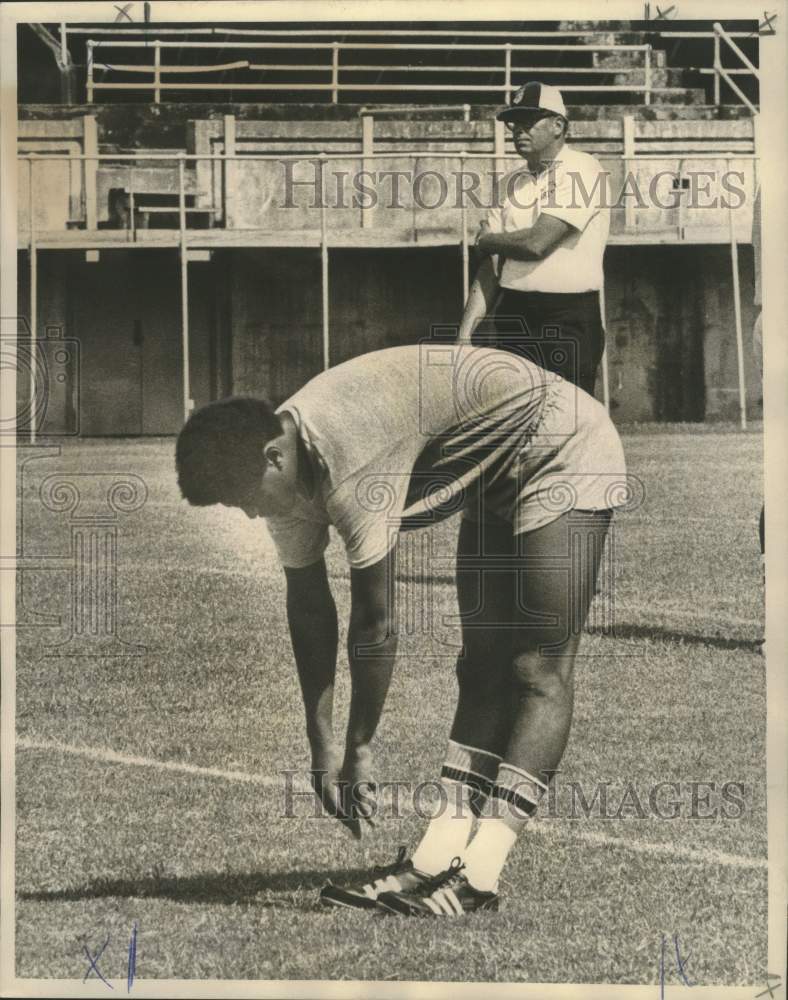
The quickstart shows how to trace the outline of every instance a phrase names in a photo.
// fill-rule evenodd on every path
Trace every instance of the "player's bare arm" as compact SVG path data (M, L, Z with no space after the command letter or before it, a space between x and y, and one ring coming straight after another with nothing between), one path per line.
M487 257L482 261L470 290L459 329L457 338L458 342L470 344L474 332L479 323L491 310L499 290L499 283L494 259Z
M385 557L371 567L351 569L351 611L348 636L348 658L351 676L351 700L341 778L345 796L343 804L347 815L353 820L372 823L373 818L368 799L373 790L371 741L377 729L389 688L397 649L397 637L393 628L395 592L395 547Z
M372 567L351 570L351 611L348 635L348 654L352 687L350 711L343 751L336 742L333 729L333 701L338 639L337 614L323 559L303 569L286 569L288 622L305 711L307 735L311 752L311 776L313 785L326 811L340 819L355 837L360 838L363 824L375 825L370 798L373 790L371 741L377 729L391 679L396 652L396 637L391 626L393 610L394 551Z
M337 785L341 763L341 754L334 741L333 728L333 701L338 639L337 613L327 576L325 563L323 559L311 565L298 569L285 569L287 584L287 614L292 645L303 699L306 721L306 731L311 751L311 781L324 807L332 815L341 815Z
M500 254L511 259L523 261L540 260L549 255L571 231L573 227L564 221L548 214L541 213L532 227L503 233L495 233L483 228L477 237L476 248L481 253L492 255Z

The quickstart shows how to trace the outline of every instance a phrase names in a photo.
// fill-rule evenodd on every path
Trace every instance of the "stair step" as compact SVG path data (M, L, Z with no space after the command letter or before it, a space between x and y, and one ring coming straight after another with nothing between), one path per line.
M632 66L642 67L644 63L644 53L639 51L618 50L593 52L592 64L599 67L612 68ZM667 68L665 51L660 49L651 49L651 66L655 68Z
M628 20L624 20L612 22L608 22L596 20L570 19L565 19L558 22L558 30L562 32L571 31L609 31L614 33L632 31L632 22Z
M637 119L656 121L702 121L746 119L751 117L747 108L739 105L710 105L702 103L690 105L653 103L649 106L627 105L619 103L607 105L586 104L570 106L570 120L575 121L589 121L610 119L630 115ZM479 116L483 117L483 109L479 109Z
M692 81L687 80L685 69L672 69L652 68L651 73L651 87L659 87L680 88L688 86ZM623 85L628 83L643 84L644 80L644 73L641 67L640 74L618 72L612 71L612 82L618 85Z
M704 90L700 88L684 88L674 92L665 92L657 93L652 95L652 102L658 104L677 104L687 106L703 105L706 100L706 95Z

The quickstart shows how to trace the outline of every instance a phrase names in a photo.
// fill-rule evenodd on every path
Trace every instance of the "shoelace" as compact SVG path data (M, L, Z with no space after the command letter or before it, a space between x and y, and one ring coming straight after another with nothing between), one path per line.
M438 889L450 884L465 867L460 857L455 857L450 864L449 868L432 877L419 886L417 891L420 896L429 896Z
M374 866L372 870L372 883L383 879L391 875L397 874L407 865L407 848L404 846L399 846L397 858L393 863L383 866Z

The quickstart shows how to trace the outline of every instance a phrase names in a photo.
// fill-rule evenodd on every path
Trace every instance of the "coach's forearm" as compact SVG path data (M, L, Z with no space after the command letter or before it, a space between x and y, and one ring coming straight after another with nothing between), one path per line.
M470 343L473 334L480 321L489 313L493 305L499 286L493 260L488 257L481 264L471 287L460 325L457 339L459 343Z
M375 733L381 716L391 680L397 647L397 636L389 632L385 622L360 624L351 620L348 638L348 654L351 676L351 702L345 747L350 750L367 747Z
M549 250L538 237L533 234L533 229L529 228L505 233L487 233L480 239L479 249L486 253L495 255L500 254L511 259L519 261L528 261L539 260L546 256Z
M291 607L288 601L288 621L305 711L307 736L313 749L328 746L332 741L333 698L338 642L337 614L333 598L329 597L316 608Z

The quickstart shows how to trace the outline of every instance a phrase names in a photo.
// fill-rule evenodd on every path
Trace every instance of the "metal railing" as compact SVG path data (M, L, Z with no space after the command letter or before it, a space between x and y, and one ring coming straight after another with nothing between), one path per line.
M489 94L508 101L516 86L535 75L564 77L568 74L633 76L633 80L625 84L561 84L562 91L604 94L642 92L645 104L650 104L653 93L680 93L685 88L653 87L653 53L651 44L623 44L433 43L335 41L271 41L261 42L167 41L157 37L143 41L87 39L87 103L93 103L95 91L152 91L155 103L160 103L162 91L225 90L240 92L304 92L328 94L335 105L343 93L395 93L399 92ZM231 49L325 53L329 58L325 63L295 62L253 62L247 59L217 64L180 65L162 64L162 53L168 51ZM526 52L589 54L597 52L634 52L642 55L641 66L520 66L513 63L513 55ZM500 64L445 65L388 64L373 57L382 51L410 53L492 53L500 56ZM328 80L315 82L292 81L181 82L170 79L176 75L220 73L241 68L253 72L329 75ZM424 78L442 73L503 75L500 83L475 84L469 81L461 84L417 82L409 83L353 82L352 73L384 74L388 72L407 73ZM152 64L120 63L101 54L110 49L144 50L153 54ZM129 82L109 82L96 76L98 71L145 75L148 79ZM342 62L341 56L352 51L370 53L370 60L363 63Z
M329 251L332 244L329 226L326 192L326 167L330 160L348 160L348 153L326 154L306 158L301 154L190 154L181 153L81 154L68 153L38 154L19 154L17 159L28 164L28 200L29 222L28 247L30 258L30 311L33 339L35 343L37 324L38 277L37 266L38 252L46 242L40 240L36 229L34 164L48 160L113 161L175 161L177 165L178 191L177 204L170 209L178 218L177 233L168 245L177 250L180 264L181 331L182 351L182 384L184 415L186 420L192 408L189 364L189 287L188 268L190 247L211 245L212 241L205 239L205 231L188 230L187 226L186 185L186 163L202 160L220 162L226 172L229 161L316 161L319 166L318 190L322 193L317 209L319 216L319 247L321 263L322 345L323 367L328 368L331 362L329 316ZM742 429L746 429L746 401L744 385L743 335L739 285L737 237L732 200L728 202L728 241L730 245L739 386L740 420ZM467 193L463 186L460 191L458 232L452 242L460 249L463 304L468 297L470 245ZM601 154L597 159L630 162L678 160L680 164L685 157L671 157L660 154L644 154L634 157ZM364 160L400 159L411 156L417 163L426 154L403 152L392 153L366 152ZM488 153L449 152L448 156L459 160L463 171L467 161L501 159ZM756 160L756 155L734 154L727 156L714 156L712 160L725 162L728 171L735 161ZM34 359L30 368L30 399L35 400L37 372ZM602 361L605 404L609 407L606 353ZM81 246L92 243L94 249L102 249L105 243L86 233ZM132 241L122 245L126 247L162 247L162 242L142 243ZM34 417L30 425L31 440L35 440L37 429ZM506 155L503 160L519 161L519 157ZM61 243L61 248L68 249L69 243ZM137 237L133 229L129 236Z
M760 80L759 70L733 40L733 36L725 30L719 22L715 22L713 26L714 40L714 60L713 67L709 72L714 73L714 102L717 107L720 103L720 79L724 79L727 84L753 114L758 114L758 109L733 80L733 74L746 74L754 76L756 80ZM721 55L721 45L723 41L743 64L744 68L727 68L723 66Z
M27 164L30 187L28 211L32 232L33 226L33 166L47 162L92 163L121 166L127 163L130 208L135 209L135 172L144 172L146 165L172 164L178 176L178 188L170 192L179 205L136 206L138 212L176 215L182 202L184 227L198 244L206 229L188 227L188 218L195 214L209 215L224 221L223 230L243 232L244 228L227 224L227 210L220 205L188 206L185 199L196 192L187 189L185 169L188 164L215 163L225 173L229 164L272 163L320 163L322 173L325 165L335 161L344 165L355 159L362 171L368 162L387 161L410 161L417 167L425 160L449 161L456 160L462 164L485 161L498 165L523 163L521 157L502 149L478 152L450 149L413 150L409 149L378 151L369 144L357 151L303 153L281 152L262 153L248 152L188 153L184 151L120 153L28 152L16 155L18 162ZM728 171L733 163L756 162L759 158L758 153L713 151L687 154L637 152L632 142L626 142L623 153L594 153L597 161L621 164L627 176L633 167L651 162L676 164L676 175L692 172L692 163L724 163ZM128 240L134 242L134 211L130 215ZM96 207L85 204L85 218L97 217ZM467 211L466 189L462 189L459 210ZM507 173L496 168L491 175L500 180ZM680 241L682 237L680 217L675 235ZM100 238L94 245L100 248L104 241ZM87 188L83 169L83 191ZM361 205L359 212L362 219L365 209ZM151 192L138 192L138 198ZM350 176L341 171L337 176ZM77 233L91 230L71 230ZM624 208L616 203L613 208Z
M498 38L551 38L559 34L563 37L587 37L596 35L629 34L646 32L668 38L712 38L714 32L702 29L677 31L660 29L654 21L647 24L639 23L637 28L615 29L608 28L521 30L493 30L459 29L454 26L447 29L410 29L388 28L382 29L352 28L310 28L294 29L268 28L256 29L219 26L201 27L166 27L150 24L144 27L124 24L122 28L72 25L61 22L60 33L65 45L68 35L117 35L132 36L170 35L186 37L197 35L257 37L335 37L339 35L352 38L387 37ZM753 32L727 32L730 38L752 38Z
M407 114L408 113L439 113L444 114L454 111L460 111L465 122L470 122L471 108L470 104L465 103L461 105L442 104L438 105L399 105L391 107L383 107L377 106L373 108L362 107L358 113L360 118Z
M368 163L378 161L410 161L417 168L423 160L457 160L463 165L477 161L485 161L497 164L523 164L518 154L504 151L471 152L449 149L376 151L368 145L357 151L299 153L277 152L267 153L245 152L189 153L184 152L81 153L67 152L18 153L17 162L28 164L28 196L29 240L34 240L34 165L50 162L127 164L130 213L127 241L136 242L134 211L172 215L181 213L183 227L196 245L205 245L213 241L206 237L206 230L188 227L188 218L194 214L209 215L224 221L223 230L243 232L243 228L227 223L228 212L219 205L186 206L186 198L195 192L186 190L186 165L206 162L218 164L222 172L226 173L230 164L271 163L319 163L323 185L326 165L334 161L344 164L356 159L362 168ZM724 164L729 173L734 163L757 162L759 154L734 151L702 153L639 153L627 142L622 153L595 153L597 161L622 164L622 176L629 176L632 167L650 162L675 164L677 177L685 173L685 164ZM146 164L172 164L177 172L177 205L135 206L135 171L144 171ZM676 238L680 241L684 238L680 198L674 207L678 210ZM467 190L462 187L458 212L467 213ZM97 217L96 206L85 206L85 217ZM496 168L490 176L500 180L505 174ZM106 240L99 238L94 245L99 249ZM322 187L321 203L326 202L326 189ZM630 214L625 230L633 228ZM361 221L366 210L361 206L359 210ZM89 242L88 230L81 230ZM329 206L314 204L315 209ZM613 203L612 208L624 207ZM416 168L412 176L419 176ZM337 176L346 176L341 170Z

